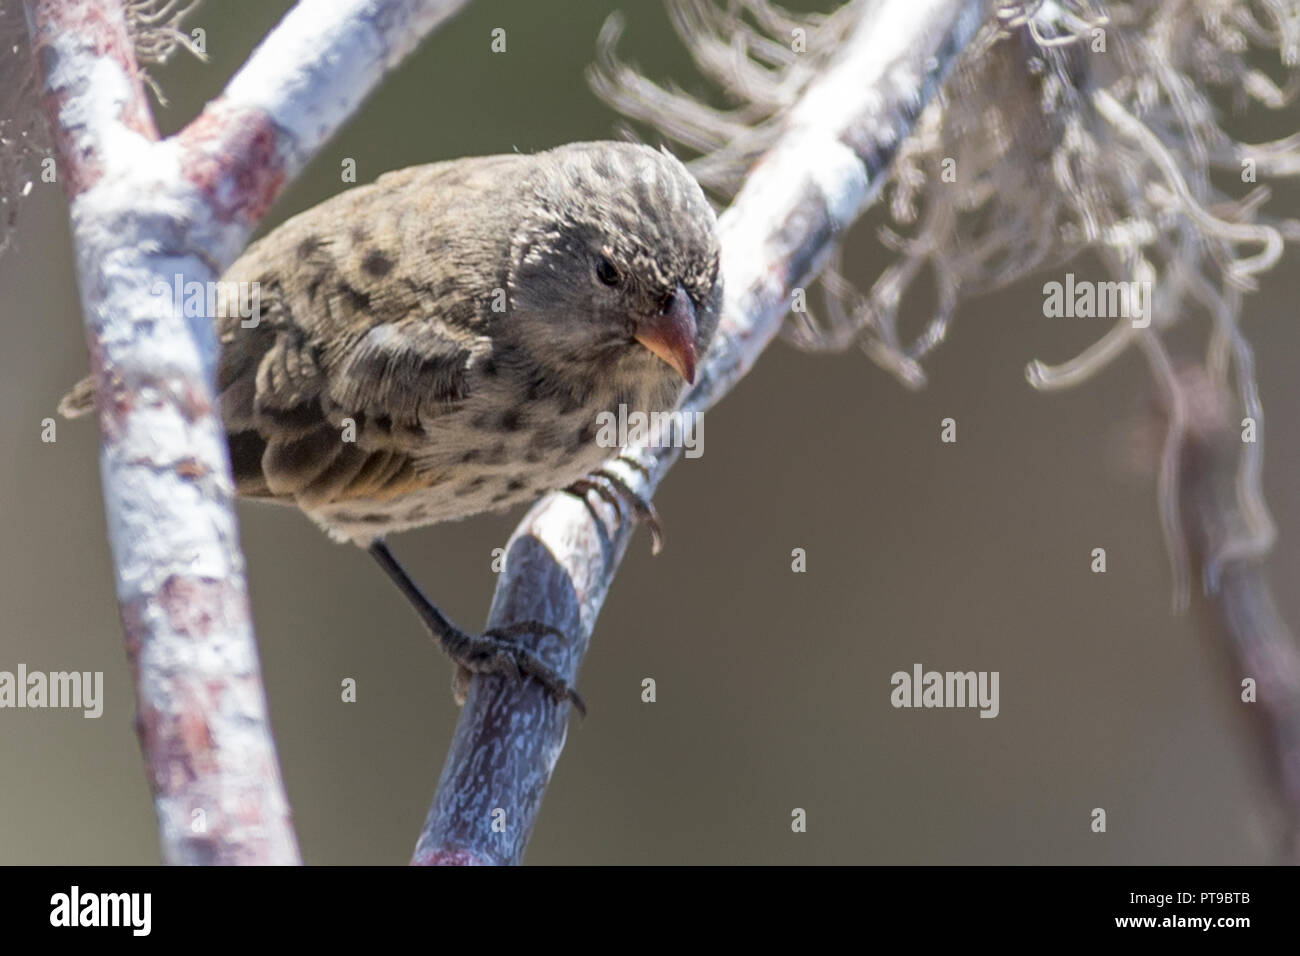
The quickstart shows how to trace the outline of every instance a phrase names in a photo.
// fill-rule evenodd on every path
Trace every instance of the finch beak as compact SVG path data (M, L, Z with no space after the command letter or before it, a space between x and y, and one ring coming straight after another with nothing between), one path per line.
M639 323L634 337L643 346L678 372L688 384L694 384L698 355L695 342L697 331L695 309L683 287L679 283L674 293L665 301L664 306L659 313Z

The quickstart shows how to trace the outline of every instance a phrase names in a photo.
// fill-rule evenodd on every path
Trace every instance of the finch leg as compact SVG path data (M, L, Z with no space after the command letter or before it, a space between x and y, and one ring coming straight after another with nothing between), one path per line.
M663 542L662 526L657 512L652 503L630 488L620 476L602 468L574 482L563 490L580 498L585 498L586 494L593 491L613 507L618 517L622 521L622 505L626 504L637 521L646 525L652 535L652 554L657 554L662 550ZM644 467L627 459L621 459L644 473Z
M518 682L524 676L533 677L546 688L557 702L568 700L583 717L586 713L585 704L577 692L555 671L529 651L509 639L527 633L565 637L558 629L539 622L525 621L473 635L460 630L428 599L403 568L382 540L371 544L367 549L410 603L442 649L458 666L456 685L458 702L463 703L469 676L475 673L505 675Z

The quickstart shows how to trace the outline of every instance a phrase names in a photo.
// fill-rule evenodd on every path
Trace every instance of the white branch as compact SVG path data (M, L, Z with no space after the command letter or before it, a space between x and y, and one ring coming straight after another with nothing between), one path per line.
M163 857L169 863L291 863L300 859L270 732L232 503L233 486L222 424L214 406L212 377L217 351L212 317L160 312L155 288L215 280L243 247L251 230L293 175L422 36L461 6L464 0L353 0L297 5L216 100L177 137L159 142L145 96L120 0L25 0L33 52L68 198L101 432L101 471L120 609L137 686L138 724L159 818Z
M839 236L873 200L885 169L953 62L981 25L987 6L980 0L889 0L869 7L837 60L791 111L783 135L756 167L720 223L725 300L719 331L695 386L681 404L684 411L702 411L714 404L747 372L776 333L790 305L792 290L815 275ZM515 684L501 678L478 676L474 680L412 861L418 864L517 863L522 859L546 786L565 741L568 707L557 707L536 681ZM524 620L541 620L565 632L571 643L548 637L535 646L539 654L573 682L631 532L609 505L597 499L586 505L570 495L556 494L535 505L512 536L489 618L489 628ZM630 487L648 499L677 456L678 449L631 449L650 476L612 462Z

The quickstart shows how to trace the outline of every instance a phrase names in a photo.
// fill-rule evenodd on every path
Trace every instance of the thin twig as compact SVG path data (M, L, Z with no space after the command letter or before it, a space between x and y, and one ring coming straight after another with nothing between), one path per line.
M1300 645L1279 612L1270 586L1264 554L1231 554L1230 542L1248 533L1251 520L1244 512L1238 490L1238 458L1244 434L1237 424L1233 396L1201 365L1179 370L1174 385L1188 417L1188 433L1180 448L1179 464L1183 511L1192 550L1201 567L1206 593L1206 609L1211 612L1226 677L1222 685L1222 696L1245 717L1242 721L1258 745L1255 750L1265 766L1283 817L1277 862L1300 863ZM1248 440L1260 441L1260 423ZM1253 681L1253 694L1244 684Z

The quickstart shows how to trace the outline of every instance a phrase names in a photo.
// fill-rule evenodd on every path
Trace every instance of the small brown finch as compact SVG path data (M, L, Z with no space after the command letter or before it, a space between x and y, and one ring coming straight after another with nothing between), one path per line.
M332 536L368 548L415 607L445 651L467 672L533 675L561 699L580 701L560 676L508 638L517 632L554 630L537 622L521 622L505 631L471 636L455 626L420 592L383 543L389 533L521 504L555 488L591 488L581 480L614 451L596 444L600 412L672 410L714 333L720 296L715 216L696 182L676 158L645 146L600 141L567 145L544 153L470 158L400 169L295 216L248 249L221 281L256 284L261 308L255 325L230 308L218 319L221 351L217 384L238 493L249 498L295 504ZM94 388L86 379L60 405L69 416L90 410Z

